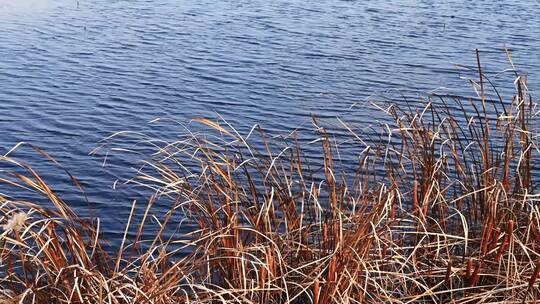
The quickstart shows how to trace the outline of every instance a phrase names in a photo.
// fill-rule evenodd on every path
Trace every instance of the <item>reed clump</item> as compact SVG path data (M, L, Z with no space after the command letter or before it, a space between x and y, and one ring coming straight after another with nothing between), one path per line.
M539 174L534 172L534 162L539 152L534 131L535 104L527 91L526 78L515 72L515 95L509 100L503 100L482 71L478 57L478 79L471 82L478 97L462 99L433 94L420 106L413 105L380 107L387 117L376 136L365 138L344 122L342 127L359 147L356 170L346 170L340 160L338 142L317 119L312 120L318 139L309 145L319 145L320 155L306 155L302 146L293 136L282 140L270 139L257 127L244 137L223 120L194 119L206 129L172 142L142 137L139 143L152 151L132 182L148 187L154 193L141 214L135 214L140 207L134 201L121 245L114 251L102 240L98 221L80 218L43 180L32 168L8 156L0 160L16 168L0 178L3 185L41 194L51 207L44 208L43 200L25 201L6 195L0 198L0 215L4 230L0 237L0 303L402 303L531 303L539 297L540 253L540 213L537 188ZM153 216L155 201L169 202L170 206L162 216ZM174 232L180 218L190 229ZM152 234L144 233L151 224L154 228Z

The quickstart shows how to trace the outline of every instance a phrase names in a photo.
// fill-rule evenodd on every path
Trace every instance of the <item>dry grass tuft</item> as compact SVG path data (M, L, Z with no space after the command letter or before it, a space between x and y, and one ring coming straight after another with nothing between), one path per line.
M363 138L344 123L344 128L362 149L353 175L342 167L337 143L314 117L321 157L307 157L294 137L276 143L256 128L245 138L224 121L194 120L206 128L206 132L193 134L171 143L143 137L141 143L154 151L132 182L147 186L155 192L141 214L135 214L139 207L134 201L120 248L113 254L100 237L98 222L80 219L32 168L5 155L0 160L17 168L0 180L5 185L42 194L54 208L43 208L43 200L31 202L0 196L0 222L5 230L0 236L0 303L318 303L532 303L539 297L540 251L540 212L536 190L538 174L533 174L533 161L539 152L532 126L536 107L527 92L526 78L515 73L515 96L510 100L502 100L481 69L478 55L478 81L471 81L478 98L465 100L434 95L420 107L391 105L384 110L388 118L377 138ZM153 205L157 200L170 202L171 206L163 217L153 216ZM193 228L187 233L169 233L181 218ZM157 227L149 240L145 232L151 224ZM250 143L254 138L263 143L260 150Z

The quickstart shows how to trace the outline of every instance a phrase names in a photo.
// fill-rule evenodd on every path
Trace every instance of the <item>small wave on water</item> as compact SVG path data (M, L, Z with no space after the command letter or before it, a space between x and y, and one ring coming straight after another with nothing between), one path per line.
M537 92L540 67L540 8L538 4L508 1L512 4L473 2L458 4L448 1L413 3L409 1L245 1L154 1L0 0L0 155L21 141L33 143L53 155L81 180L94 207L109 231L122 231L114 219L125 219L131 200L101 190L111 187L116 178L109 173L122 166L111 161L109 167L101 168L102 159L87 156L100 140L117 131L156 131L155 126L144 123L159 117L168 117L184 123L195 117L224 117L245 135L258 123L269 132L289 134L292 130L311 127L311 113L328 120L339 116L362 129L370 125L379 115L363 105L367 99L383 99L382 92L395 91L392 101L417 100L433 89L444 86L450 94L461 96L470 93L470 84L459 77L470 73L455 64L475 68L474 48L480 48L486 71L495 73L509 67L501 46L508 45L519 69L530 73L529 90ZM161 137L174 138L181 131L172 127L159 129ZM124 206L121 212L110 214L110 206ZM32 153L24 156L33 161Z

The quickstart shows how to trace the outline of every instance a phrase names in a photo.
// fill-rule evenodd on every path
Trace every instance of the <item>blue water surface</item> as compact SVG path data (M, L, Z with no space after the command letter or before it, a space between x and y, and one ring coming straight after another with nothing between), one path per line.
M117 131L130 130L156 133L173 139L181 130L172 126L155 128L148 122L158 117L168 117L186 123L193 117L215 118L219 114L245 134L257 123L271 132L278 133L309 126L312 112L329 119L339 116L358 125L371 124L377 115L372 108L362 106L366 100L394 90L413 99L441 86L457 94L468 90L467 81L460 79L467 67L474 68L476 64L475 49L480 49L486 70L494 73L509 67L502 49L506 43L518 68L529 75L529 88L533 91L538 88L540 68L540 3L533 1L342 1L335 0L235 1L133 0L129 1L97 0L0 0L0 153L5 153L18 142L29 142L47 151L82 181L93 211L102 218L103 229L114 236L121 234L131 201L139 196L138 192L111 191L112 183L127 170L121 157L102 167L103 158L88 155L101 139ZM69 190L63 188L60 172L51 169L30 149L22 149L13 155L29 162L69 198ZM85 209L86 203L73 197L71 201L76 208Z

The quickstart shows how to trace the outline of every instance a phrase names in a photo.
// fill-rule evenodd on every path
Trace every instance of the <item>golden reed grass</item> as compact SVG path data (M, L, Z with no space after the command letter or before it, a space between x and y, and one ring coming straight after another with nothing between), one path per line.
M307 155L293 136L276 143L256 127L244 138L223 120L195 119L207 130L170 142L143 137L139 143L153 151L135 178L131 181L148 187L155 192L143 208L134 200L121 244L114 253L100 235L99 221L80 218L31 167L7 155L0 160L15 169L3 172L0 181L4 186L37 193L47 200L26 201L6 195L0 198L0 213L4 231L0 236L0 303L400 303L532 303L539 297L540 251L540 212L536 190L538 174L533 174L533 161L539 152L533 130L535 105L527 91L526 78L515 72L515 94L511 100L503 100L482 71L478 55L478 81L470 80L478 98L463 99L434 95L419 107L410 104L400 107L394 104L381 108L388 119L369 141L344 122L343 127L360 149L355 174L348 174L342 167L336 142L314 117L320 155ZM157 200L170 202L170 208L160 218L154 214L154 204ZM186 232L167 233L180 219L191 228ZM144 233L151 224L153 234ZM52 160L44 151L38 152Z

